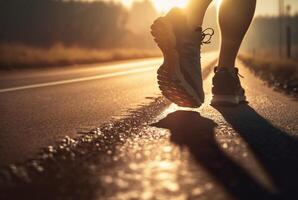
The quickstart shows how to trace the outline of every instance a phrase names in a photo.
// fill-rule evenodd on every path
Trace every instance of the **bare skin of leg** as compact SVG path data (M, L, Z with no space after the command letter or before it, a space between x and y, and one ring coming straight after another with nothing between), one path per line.
M223 0L220 6L218 18L221 31L221 46L218 66L227 68L232 69L235 67L235 61L241 44L252 20L254 15L256 4L256 0Z
M212 1L213 0L190 0L186 12L188 23L189 26L191 30L195 30L197 28L202 26L203 22L204 16L208 7Z

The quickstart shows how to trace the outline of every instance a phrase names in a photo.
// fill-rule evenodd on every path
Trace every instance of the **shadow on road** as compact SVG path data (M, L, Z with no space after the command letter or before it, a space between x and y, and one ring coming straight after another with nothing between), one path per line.
M238 199L298 199L298 139L275 127L269 122L261 116L252 108L248 105L242 105L234 108L222 107L216 108L237 133L243 138L250 148L259 162L267 172L275 185L278 189L278 193L273 196L268 192L236 163L227 156L220 148L215 139L214 129L217 125L213 120L202 117L199 113L191 111L177 111L168 115L167 117L154 124L155 127L170 129L172 142L182 146L187 146L189 150L199 164L206 168L210 173L231 194Z
M247 105L243 105L235 108L231 108L217 107L216 109L222 114L225 119L233 128L247 143L260 163L271 177L274 183L279 190L281 199L298 199L298 139L275 127L269 122L257 113L254 109Z
M215 179L220 184L233 196L237 199L269 199L269 193L257 182L252 178L236 163L227 156L220 148L215 138L214 128L218 125L212 120L201 116L198 112L188 111L177 111L170 114L165 118L152 125L161 128L165 128L170 130L171 134L171 141L179 145L188 147L190 152L198 163L206 169Z

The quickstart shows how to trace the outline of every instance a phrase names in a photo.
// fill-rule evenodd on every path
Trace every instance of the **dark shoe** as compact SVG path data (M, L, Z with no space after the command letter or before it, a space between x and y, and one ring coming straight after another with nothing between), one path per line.
M242 87L239 78L238 68L235 68L231 70L229 70L226 68L220 68L216 67L214 71L215 73L214 77L213 78L213 86L212 90L213 96L211 103L211 105L216 106L216 105L225 106L235 106L246 102L245 90Z
M161 17L156 20L151 27L152 31L151 32L156 42L163 53L164 57L164 62L160 67L158 71L158 83L163 95L170 100L180 106L185 107L199 107L204 101L204 95L201 71L200 54L200 49L202 42L203 35L201 27L194 31L191 31L188 27L186 17L182 10L175 8L170 11L165 17Z

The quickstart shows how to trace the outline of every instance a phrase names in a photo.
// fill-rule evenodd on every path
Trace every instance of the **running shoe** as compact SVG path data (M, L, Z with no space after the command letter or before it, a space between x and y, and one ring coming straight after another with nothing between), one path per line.
M180 106L195 108L200 106L204 101L204 95L201 70L200 55L200 48L205 35L200 27L192 31L188 26L186 17L182 10L174 7L166 16L157 18L151 27L151 32L155 41L163 53L164 61L158 70L158 83L163 95L170 100ZM210 36L209 41L214 32L208 35Z
M241 82L240 82L238 68L229 69L221 67L220 68L216 67L214 70L215 76L214 74L213 81L213 86L212 90L213 96L211 103L211 105L216 106L236 106L242 103L247 103L246 98L245 91L241 85Z

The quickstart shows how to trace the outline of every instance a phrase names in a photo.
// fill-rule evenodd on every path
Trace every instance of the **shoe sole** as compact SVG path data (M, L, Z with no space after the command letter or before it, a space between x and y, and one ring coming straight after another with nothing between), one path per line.
M157 76L159 87L163 95L171 101L178 105L182 107L187 107L196 108L201 106L202 102L191 85L186 81L182 73L180 68L179 55L176 49L176 38L170 21L164 17L161 17L156 20L151 27L151 33L155 41L162 52L164 57L164 63L160 67L157 72L158 76ZM170 80L173 75L177 78L177 81Z
M211 103L212 106L236 106L240 104L248 102L246 101L246 96L229 95L213 95L213 97Z

